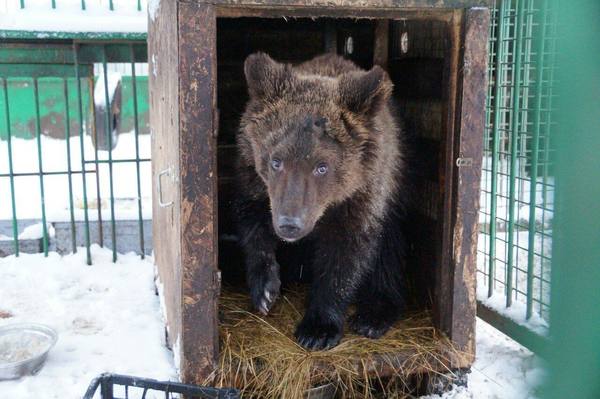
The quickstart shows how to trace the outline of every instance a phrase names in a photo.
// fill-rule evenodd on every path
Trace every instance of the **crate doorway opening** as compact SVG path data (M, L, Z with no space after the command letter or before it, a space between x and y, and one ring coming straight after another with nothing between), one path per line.
M442 237L447 216L442 206L445 190L448 125L445 118L449 108L448 45L448 22L433 19L403 20L308 18L217 18L217 104L219 111L218 157L219 266L223 274L223 286L219 308L221 357L218 371L210 376L223 386L233 386L274 397L291 397L300 385L304 388L328 381L337 381L357 392L369 392L373 389L397 385L399 376L404 388L409 387L409 376L422 375L429 372L444 373L458 354L450 341L436 327L434 307L440 294L436 279L442 260ZM410 225L406 278L409 286L408 302L411 309L381 340L371 340L351 334L347 328L340 346L329 351L309 353L295 343L292 332L304 313L305 286L284 283L282 295L268 316L264 317L253 311L244 281L244 262L234 221L234 201L236 194L234 174L235 138L248 96L243 70L244 59L256 51L265 52L277 61L297 64L327 52L338 53L366 70L377 64L386 69L395 86L393 95L397 112L411 138L411 166L418 177L410 194L414 196L406 223ZM281 268L294 267L293 274L303 280L305 256L292 245L277 253Z

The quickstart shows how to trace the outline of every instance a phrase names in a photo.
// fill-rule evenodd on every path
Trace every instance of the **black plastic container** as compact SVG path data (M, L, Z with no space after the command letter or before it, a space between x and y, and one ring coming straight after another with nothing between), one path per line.
M149 393L153 393L153 398L162 393L166 399L179 398L183 395L188 399L240 399L239 391L235 389L225 388L221 388L203 387L167 381L159 381L151 379L122 375L108 373L104 373L92 381L85 394L82 399L93 399L99 389L101 399L126 399L132 397L145 399Z

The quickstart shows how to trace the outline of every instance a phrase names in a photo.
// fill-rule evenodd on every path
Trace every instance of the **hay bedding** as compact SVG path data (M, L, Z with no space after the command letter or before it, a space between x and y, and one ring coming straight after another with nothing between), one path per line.
M235 387L242 390L244 397L303 399L306 390L315 385L331 382L337 385L338 397L361 398L376 398L373 387L377 386L385 392L385 397L402 397L404 389L411 377L424 371L449 372L444 366L455 353L449 340L437 332L432 326L430 316L425 312L411 314L399 322L382 338L373 340L349 333L348 328L341 343L336 347L326 351L309 352L296 343L293 334L296 325L302 317L304 306L304 292L300 286L284 292L268 316L263 317L251 311L248 295L226 287L221 294L219 309L221 350L219 367L207 382L223 387ZM391 378L382 378L383 368ZM408 353L410 355L399 357L393 354Z

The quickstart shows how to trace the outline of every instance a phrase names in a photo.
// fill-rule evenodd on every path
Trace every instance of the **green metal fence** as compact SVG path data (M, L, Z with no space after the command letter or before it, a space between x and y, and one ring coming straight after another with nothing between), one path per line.
M0 140L3 153L0 159L0 210L0 254L42 251L46 256L49 250L59 249L76 252L79 246L86 249L88 264L92 261L90 247L92 243L110 247L115 261L120 242L132 240L132 235L136 235L137 251L143 255L149 251L148 234L150 199L150 156L147 123L147 76L137 76L147 59L146 41L101 42L72 40L68 42L26 41L6 42L0 51ZM36 223L40 230L38 234L23 231L23 226ZM120 77L110 71L117 65L126 70L126 76ZM130 222L127 232L119 232L116 225L124 226L123 220ZM137 224L136 233L131 231L131 223ZM11 225L9 231L3 228L8 221ZM129 133L117 127L132 128Z
M478 311L480 316L531 348L539 349L544 340L529 331L545 336L550 308L550 284L552 233L554 209L553 126L553 90L556 48L555 41L556 16L546 0L507 0L494 3L489 42L489 85L486 105L487 117L484 139L478 266Z

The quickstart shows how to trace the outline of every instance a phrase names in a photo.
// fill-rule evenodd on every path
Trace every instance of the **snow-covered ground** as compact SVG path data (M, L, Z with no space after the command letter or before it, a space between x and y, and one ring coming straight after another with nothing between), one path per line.
M140 10L138 10L138 0L113 0L114 9L110 11L109 0L85 0L85 10L83 10L81 0L55 0L56 8L52 9L52 2L48 0L24 0L25 8L21 9L19 0L0 0L0 29L46 32L138 32L145 33L147 29L147 0L142 0Z
M545 373L543 362L531 352L483 321L478 318L476 332L477 352L476 359L468 379L468 387L457 387L441 396L435 395L426 397L430 399L438 398L449 399L532 399L536 397L536 392L543 380Z
M115 198L115 218L120 219L138 220L136 162L115 162L113 166L113 186ZM44 177L45 201L48 221L69 221L69 192L67 175L51 175ZM15 190L17 219L41 219L41 210L40 179L36 176L17 176L15 180ZM39 171L36 140L29 140L12 138L13 172L18 173L35 173ZM42 163L44 172L66 172L68 155L65 140L42 136L41 143L43 158ZM143 217L147 219L151 218L151 162L140 162L141 193ZM112 153L113 160L135 158L135 134L131 132L119 135L118 143ZM110 202L109 170L107 164L99 164L100 193L102 199L103 219L110 219ZM80 174L73 174L72 178L75 214L75 220L84 220L83 182ZM8 178L0 178L0 203L5 205L0 207L0 220L10 220L12 213L10 197L10 182ZM96 173L86 173L86 179L89 216L91 221L97 219ZM81 142L78 136L74 136L69 139L72 170L81 170ZM0 173L8 173L8 142L0 139ZM141 159L150 159L150 135L139 135L139 151ZM84 139L84 160L94 160L94 149L91 137L86 135ZM98 157L102 160L108 159L108 151L98 151ZM95 170L95 164L87 164L86 170L91 171Z
M81 398L91 380L105 371L163 379L177 379L171 352L165 346L165 332L158 297L155 293L153 264L151 259L145 260L134 254L119 255L117 263L111 263L112 251L92 246L93 267L85 264L85 251L62 257L53 252L46 258L41 255L22 254L19 258L12 256L0 259L0 326L17 322L33 322L47 324L58 331L59 341L50 353L47 363L38 375L17 380L0 382L0 397L16 399L46 398L67 399Z
M112 264L110 250L92 246L93 266L85 265L84 251L62 257L52 252L47 259L40 255L24 255L0 258L0 325L16 322L36 322L50 325L59 332L59 341L51 352L46 365L38 375L15 381L0 382L0 398L27 399L35 397L70 399L80 398L93 377L105 371L162 379L177 379L171 352L166 349L164 339L164 325L154 284L154 269L151 260L142 260L135 254L119 255L117 263ZM477 359L470 375L468 388L459 387L444 395L445 399L523 399L533 397L543 374L541 362L530 352L479 319L477 325Z

